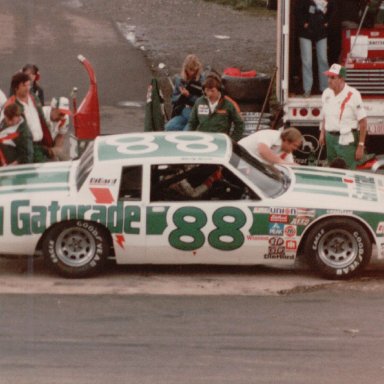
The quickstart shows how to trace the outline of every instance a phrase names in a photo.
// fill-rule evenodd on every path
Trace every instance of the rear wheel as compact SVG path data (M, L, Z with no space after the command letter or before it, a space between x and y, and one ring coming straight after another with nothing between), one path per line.
M315 225L310 232L306 241L305 253L314 269L327 278L349 278L358 275L368 263L371 257L372 247L369 237L365 229L358 223L350 219L337 218L323 221Z
M108 243L103 229L97 224L86 221L79 220L59 223L48 232L43 242L43 253L49 265L59 274L66 277L84 277L93 275L100 271L104 265L108 256Z

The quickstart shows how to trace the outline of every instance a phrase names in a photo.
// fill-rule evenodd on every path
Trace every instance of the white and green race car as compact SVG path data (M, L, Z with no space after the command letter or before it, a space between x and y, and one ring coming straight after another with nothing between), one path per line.
M90 144L79 161L11 166L0 169L0 248L2 254L31 255L43 254L47 262L62 276L81 277L99 272L109 257L114 257L118 264L225 264L247 265L272 263L293 264L298 256L308 260L320 274L329 278L343 278L357 275L370 261L373 245L377 247L378 257L384 257L384 177L379 175L323 168L299 167L270 167L263 165L225 135L196 132L159 132L101 136Z

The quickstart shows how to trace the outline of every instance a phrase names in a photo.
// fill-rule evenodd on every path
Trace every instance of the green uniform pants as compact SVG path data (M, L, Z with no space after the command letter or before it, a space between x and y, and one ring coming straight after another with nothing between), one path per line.
M340 145L339 142L340 135L333 135L327 132L326 135L326 143L327 161L329 166L337 157L343 159L346 163L348 169L356 169L357 163L355 159L355 153L357 148L358 138L358 131L353 131L354 138L354 142L347 145Z

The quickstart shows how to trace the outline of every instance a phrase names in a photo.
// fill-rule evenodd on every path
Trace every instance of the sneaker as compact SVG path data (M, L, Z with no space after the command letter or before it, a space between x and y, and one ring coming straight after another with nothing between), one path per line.
M311 96L311 92L304 92L303 97L305 98L309 98Z

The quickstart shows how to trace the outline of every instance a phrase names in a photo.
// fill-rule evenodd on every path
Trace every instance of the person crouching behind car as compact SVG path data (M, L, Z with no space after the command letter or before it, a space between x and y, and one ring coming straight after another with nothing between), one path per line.
M281 132L277 130L268 129L259 131L248 136L239 141L239 144L255 157L261 161L268 164L295 164L292 152L296 150L301 146L303 138L301 132L297 129L292 127L284 130Z
M5 106L3 113L4 117L0 123L0 162L2 166L7 165L12 165L29 163L33 163L33 145L32 136L25 121L22 116L21 108L15 103Z
M226 133L235 141L240 140L243 134L244 128L244 123L238 106L235 101L222 94L222 86L220 76L213 75L208 75L203 85L204 95L197 100L192 110L188 125L188 130L195 131ZM233 130L231 129L233 123Z

